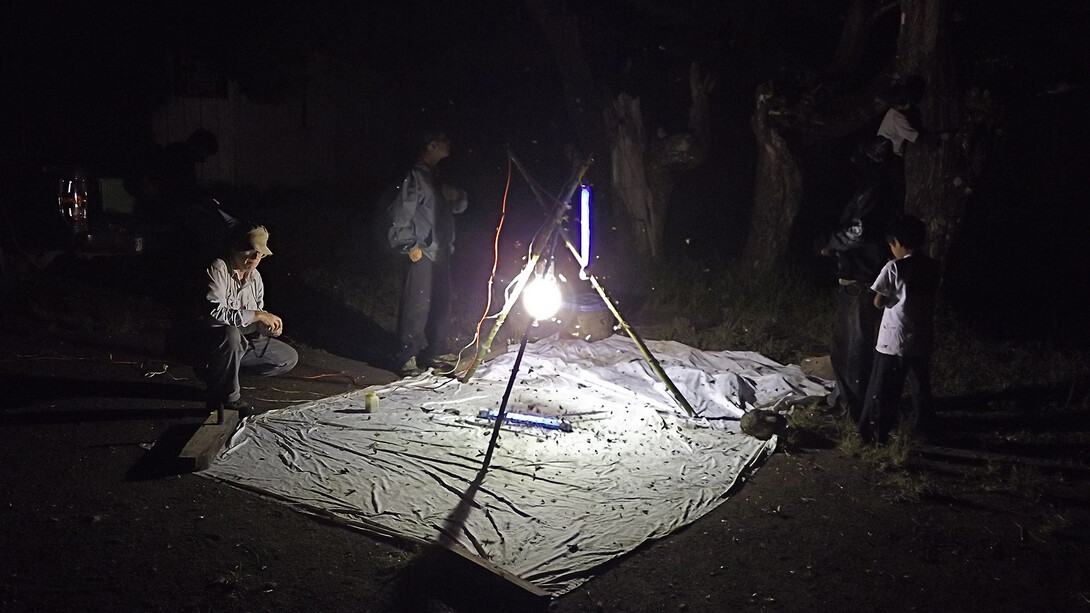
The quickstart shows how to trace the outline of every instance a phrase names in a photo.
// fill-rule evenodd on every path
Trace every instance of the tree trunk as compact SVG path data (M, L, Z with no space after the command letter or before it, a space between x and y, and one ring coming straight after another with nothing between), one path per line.
M525 0L527 7L546 36L562 78L566 108L573 122L580 148L593 153L608 139L611 159L611 197L622 205L613 209L625 217L638 253L657 258L662 254L664 223L672 187L672 171L691 168L704 161L710 140L710 128L708 96L715 82L695 64L691 65L689 82L692 104L690 108L688 133L658 139L650 147L644 132L643 118L638 98L623 92L607 105L600 104L592 75L583 55L578 18L561 3L544 0ZM604 109L604 122L596 119L597 109Z
M661 243L661 213L657 210L646 179L644 154L646 147L640 99L621 93L605 111L605 121L611 142L612 184L614 196L622 203L628 228L638 252L656 257L655 245ZM657 244L653 237L659 237Z
M827 71L831 77L836 78L857 74L862 62L866 43L872 27L879 17L898 6L896 0L854 0L844 19L844 24L834 57Z
M686 170L696 167L704 161L707 155L711 138L710 121L709 94L714 87L714 79L702 71L696 62L690 64L689 82L691 102L688 124L688 132L657 139L647 148L645 169L646 183L651 192L652 232L648 236L650 243L648 247L652 257L659 257L663 248L663 229L673 189L673 173L679 170Z
M773 92L770 83L758 88L756 107L751 118L751 126L757 142L757 163L754 196L754 206L750 229L742 259L743 265L752 268L763 268L782 262L787 252L791 228L798 213L802 184L801 174L785 140L770 122L768 104Z
M955 131L963 116L963 91L958 80L949 33L950 22L948 0L901 0L902 22L898 42L898 69L901 75L918 75L924 78L926 88L920 106L921 129L925 132L915 143L906 148L905 161L906 194L905 211L926 221L929 231L929 254L941 262L956 238L965 211L968 191L964 178L958 176L968 165L971 153L957 144L961 139L946 140L935 137L935 133Z
M577 15L568 10L564 2L556 2L549 0L525 0L526 5L544 34L557 65L561 77L566 111L573 124L574 137L581 151L573 159L582 160L589 154L600 153L604 141L598 111L604 106L590 69L585 60L580 34L580 25Z

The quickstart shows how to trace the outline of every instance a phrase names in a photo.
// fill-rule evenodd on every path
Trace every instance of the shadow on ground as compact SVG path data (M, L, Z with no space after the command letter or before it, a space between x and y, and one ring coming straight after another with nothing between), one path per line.
M384 613L417 613L423 611L518 611L528 613L543 613L548 610L549 596L536 594L515 583L523 581L514 577L512 582L503 576L507 572L497 568L485 569L486 561L473 562L468 552L460 556L450 548L458 548L454 537L464 531L465 520L471 507L477 504L474 499L488 470L483 467L463 494L459 503L450 513L444 522L438 541L426 547L390 587L393 595Z
M132 465L125 475L125 481L146 481L193 472L192 462L180 457L181 452L202 425L201 421L188 424L180 424L169 427L157 438L153 446ZM207 416L207 411L201 410L201 417Z
M395 349L395 337L365 313L344 303L343 299L313 288L276 296L277 311L285 321L285 333L289 338L343 357L375 365L388 366Z
M1062 458L1081 461L1087 457L1086 445L1090 440L1090 407L1086 406L1086 388L1076 383L1063 383L1052 386L1014 386L1000 391L936 399L938 416L937 441L952 447L1037 458Z
M6 390L0 402L0 409L7 410L24 407L61 398L119 398L182 401L196 401L205 399L202 390L190 385L148 381L130 382L27 375L0 375L0 389ZM44 411L31 413L7 413L0 416L0 420L10 423L28 419L30 423L54 423L67 420L66 415L82 421L104 421L118 419L138 419L177 416L178 410L153 408L126 408L56 411Z
M433 545L424 550L413 564L403 570L387 588L392 595L382 613L410 613L456 611L516 611L524 613L544 613L549 610L549 598L532 594L496 575L486 572L476 565L438 545Z

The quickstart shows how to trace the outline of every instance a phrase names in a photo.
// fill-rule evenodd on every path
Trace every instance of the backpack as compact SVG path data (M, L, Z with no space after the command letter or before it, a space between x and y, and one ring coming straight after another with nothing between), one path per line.
M399 195L402 182L400 181L386 186L372 202L370 213L370 241L378 251L385 253L396 253L389 243L389 232L392 225L392 219L391 210Z
M874 136L865 146L864 152L866 156L876 163L882 163L891 159L893 155L892 142L887 138L880 136Z
M879 136L873 136L858 145L856 155L875 163L883 163L890 159L893 154L891 141L885 137Z

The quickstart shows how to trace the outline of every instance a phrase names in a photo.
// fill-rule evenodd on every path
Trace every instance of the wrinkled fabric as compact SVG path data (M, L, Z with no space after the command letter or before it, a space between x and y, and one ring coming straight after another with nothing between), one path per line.
M427 374L246 419L208 470L198 473L268 495L308 512L332 517L366 532L418 542L450 542L554 594L563 594L590 578L599 565L690 524L726 500L737 483L775 449L776 440L762 441L739 432L740 395L754 406L786 411L788 403L826 395L829 383L806 376L797 366L780 364L751 352L705 352L672 341L646 343L698 416L688 417L630 339L617 336L593 343L552 337L527 345L505 410L564 420L572 431L504 424L487 473L480 473L495 422L477 416L480 412L498 410L513 371L515 348L481 365L469 382ZM377 394L379 409L369 413L364 399L367 391Z

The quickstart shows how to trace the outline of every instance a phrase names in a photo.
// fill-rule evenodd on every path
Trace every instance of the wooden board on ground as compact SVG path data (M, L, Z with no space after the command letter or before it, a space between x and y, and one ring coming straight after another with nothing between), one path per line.
M472 553L460 546L455 544L445 543L441 545L444 550L454 554L460 558L470 562L478 567L487 571L504 580L510 584L522 589L530 596L534 598L549 598L549 593L530 582Z
M827 355L822 356L804 357L800 363L800 368L805 374L827 380L831 381L836 377L831 364L831 358Z
M215 411L211 412L204 422L196 431L179 454L178 458L184 467L192 471L199 471L208 468L216 455L223 447L230 434L234 432L239 423L239 415L237 411L231 410L224 410L224 424L217 424L218 416Z
M1058 459L1029 457L1029 456L1005 454L992 452L928 445L920 445L917 449L918 453L926 457L939 458L948 460L952 458L961 460L985 463L989 462L1013 464L1020 464L1042 468L1065 470L1085 473L1090 471L1090 466L1080 462Z

